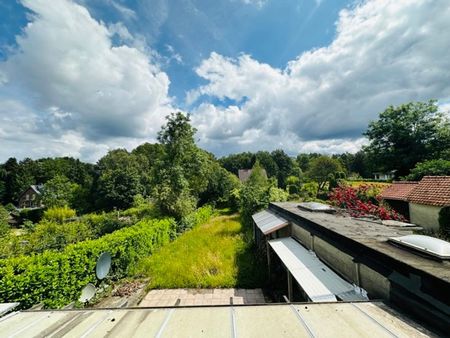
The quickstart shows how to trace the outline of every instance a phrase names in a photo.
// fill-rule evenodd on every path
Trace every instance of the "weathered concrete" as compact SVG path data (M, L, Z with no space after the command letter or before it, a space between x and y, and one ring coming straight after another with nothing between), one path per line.
M442 328L450 327L450 261L439 261L393 245L388 242L388 238L412 234L415 228L408 228L389 226L374 222L354 219L342 214L331 215L324 213L317 213L305 211L298 208L296 203L285 202L283 203L271 203L269 208L291 222L292 235L308 248L313 249L319 258L328 264L335 271L366 290L372 299L384 299L392 302L422 319L427 321L430 325Z

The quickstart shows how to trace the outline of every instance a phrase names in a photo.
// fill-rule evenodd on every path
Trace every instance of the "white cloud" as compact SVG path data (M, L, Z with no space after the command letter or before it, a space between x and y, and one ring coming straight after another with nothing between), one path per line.
M361 132L365 130L369 121L374 118L389 105L414 100L423 100L448 97L450 90L450 59L448 55L450 44L447 33L450 28L450 7L445 1L418 0L412 1L375 0L362 3L351 9L342 10L337 24L336 38L329 46L309 51L288 63L285 69L281 70L259 62L247 54L230 59L213 52L196 70L197 74L209 83L187 94L187 100L189 104L205 96L234 100L238 103L228 107L200 106L194 117L203 136L203 142L218 150L222 149L224 135L232 135L235 142L248 140L248 130L253 130L254 141L251 147L262 147L264 140L284 140L288 137L294 141L286 141L300 149L307 145L312 149L325 147L339 151L355 148L349 144L349 139L361 143ZM250 140L245 145L249 148Z
M0 95L13 92L17 100L27 102L26 120L33 124L30 132L34 133L36 138L42 137L44 144L48 141L48 136L59 138L64 149L65 140L72 140L68 135L75 135L80 142L105 145L113 143L113 138L141 139L154 137L164 121L164 117L172 110L171 101L168 95L169 79L154 60L140 49L127 45L114 46L110 39L115 33L123 40L133 42L133 38L124 25L119 23L108 28L104 24L93 19L85 8L68 0L54 0L50 7L47 0L22 0L23 5L34 13L31 20L17 39L17 50L4 62L0 64L0 72L2 80L0 84ZM13 129L19 118L14 111L0 111L0 117L4 120L3 129Z

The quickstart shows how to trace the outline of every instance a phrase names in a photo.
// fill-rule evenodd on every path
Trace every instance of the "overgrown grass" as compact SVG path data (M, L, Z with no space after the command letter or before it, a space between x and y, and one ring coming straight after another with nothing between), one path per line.
M198 226L182 235L176 240L155 253L151 256L144 259L138 265L137 274L150 278L149 288L206 288L229 287L241 287L246 288L261 287L265 279L265 266L256 258L254 249L248 239L250 234L245 234L238 215L223 215L211 219L208 223Z

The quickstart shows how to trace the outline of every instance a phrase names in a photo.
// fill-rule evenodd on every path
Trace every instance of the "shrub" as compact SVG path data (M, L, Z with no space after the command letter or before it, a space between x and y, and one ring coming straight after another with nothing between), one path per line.
M20 219L23 221L28 220L33 222L34 223L38 223L42 218L44 210L43 208L37 208L33 209L21 209L19 215Z
M405 221L404 217L395 211L387 207L378 205L369 200L365 194L365 188L360 187L356 188L341 185L333 190L329 195L329 199L332 204L341 208L346 208L352 217L356 217L375 216L383 220L394 220ZM367 200L362 200L363 196Z
M67 246L62 252L46 251L40 254L0 260L0 302L20 302L23 309L41 302L48 308L57 308L77 299L82 288L89 282L96 283L95 269L96 261L100 254L106 251L112 255L112 276L116 278L124 277L140 257L151 254L155 249L169 242L175 228L175 222L171 219L165 219L156 221L144 220L130 227L119 230L95 240L90 240Z
M443 232L446 236L450 235L450 206L448 206L442 208L439 213L439 223L441 232Z
M44 220L35 226L34 230L31 234L29 239L30 243L30 249L36 252L40 252L51 249L57 250L61 250L69 244L80 242L84 240L92 238L93 232L91 228L87 223L81 222L72 222L60 223Z
M318 192L319 186L317 182L310 182L302 185L299 193L300 197L305 198L316 198Z
M76 213L75 210L69 208L69 207L65 206L63 207L53 207L46 210L43 215L43 219L46 220L61 223L70 218L76 217Z
M289 194L288 192L280 188L275 187L271 187L269 191L269 200L275 202L283 202L288 200Z
M81 217L81 221L86 223L90 226L94 233L96 237L99 237L113 232L127 226L131 225L133 221L129 221L125 219L119 220L115 212L110 213L92 214L88 214Z
M206 205L199 208L194 212L182 218L182 219L178 227L178 232L181 232L195 227L198 225L206 223L213 215L213 209L210 205Z

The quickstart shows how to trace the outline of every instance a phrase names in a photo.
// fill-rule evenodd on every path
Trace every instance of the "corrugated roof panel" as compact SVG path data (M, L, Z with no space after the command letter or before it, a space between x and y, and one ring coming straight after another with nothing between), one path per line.
M269 234L275 231L288 225L288 221L281 217L267 210L264 210L260 212L253 215L252 217L254 221L257 226L263 233L265 235Z
M355 291L355 287L343 279L316 257L315 254L307 250L293 239L289 237L268 241L273 249L311 300L315 302L333 301L337 301L336 296L342 299L344 297L348 300L356 300L367 299L360 293ZM354 292L354 298L352 298L352 292Z

